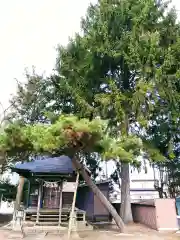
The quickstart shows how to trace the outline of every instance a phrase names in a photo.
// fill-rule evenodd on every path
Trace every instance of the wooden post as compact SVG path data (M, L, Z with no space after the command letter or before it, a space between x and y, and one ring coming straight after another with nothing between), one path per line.
M102 204L108 211L111 214L115 221L119 229L123 232L126 230L125 226L121 218L115 209L112 205L104 195L99 189L88 174L85 168L80 162L79 160L74 157L73 159L72 157L72 162L75 167L81 174L87 184L92 191L97 197Z
M62 209L62 196L63 184L63 180L60 184L59 189L60 189L60 193L59 204L59 227L61 223Z
M70 216L69 222L68 233L68 239L70 239L71 232L72 226L72 221L74 217L74 213L76 200L78 185L79 181L79 172L77 172L76 182L75 189L74 193L72 206Z
M40 223L39 222L40 211L41 203L42 189L42 180L39 184L38 199L37 211L36 224Z

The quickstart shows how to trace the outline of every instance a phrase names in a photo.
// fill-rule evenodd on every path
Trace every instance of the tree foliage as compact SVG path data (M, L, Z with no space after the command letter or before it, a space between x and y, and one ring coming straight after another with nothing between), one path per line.
M169 189L169 193L171 197L175 197L179 192L180 182L180 177L179 173L180 167L180 148L179 144L180 136L180 124L178 115L176 112L176 116L172 117L174 114L174 110L173 112L169 110L162 115L161 115L157 113L151 126L148 131L147 137L153 142L154 146L158 149L161 154L166 160L165 162L156 162L155 164L156 168L158 168L164 177L163 176L160 180L159 178L159 183L162 187L160 190L163 191L163 186L167 185Z
M45 79L41 76L27 74L28 83L25 86L19 85L17 96L13 99L17 117L18 113L22 120L27 123L40 122L44 119L48 119L60 113L72 113L82 117L89 117L90 119L94 116L99 115L104 119L110 120L111 126L115 126L113 134L116 132L116 136L132 133L134 126L138 124L138 128L142 128L147 126L148 120L153 118L154 109L157 105L162 109L168 108L177 105L178 96L178 59L179 25L176 21L176 12L172 10L164 14L167 9L167 5L162 2L157 3L153 0L149 1L136 0L136 3L130 0L116 2L100 1L96 4L90 6L87 12L86 18L82 20L82 26L83 36L77 34L75 38L70 41L67 47L59 47L56 69L56 73L50 77ZM33 105L36 112L36 114L32 111Z
M94 152L102 154L108 159L117 158L121 159L123 161L133 162L135 157L142 147L140 139L133 137L116 141L111 137L104 134L107 127L107 122L97 118L90 121L84 118L79 119L75 116L71 115L69 116L60 116L59 120L52 124L42 124L40 123L32 125L27 124L25 125L14 124L8 125L0 135L0 152L5 154L9 157L15 156L20 157L23 153L27 158L40 154L48 154L52 155L61 152L71 156L72 157L77 153L83 154L89 152Z
M16 196L16 190L17 186L11 183L9 179L5 179L5 180L0 181L0 191L3 197L2 199L6 201L6 200L10 201L15 200ZM2 188L2 193L1 191Z

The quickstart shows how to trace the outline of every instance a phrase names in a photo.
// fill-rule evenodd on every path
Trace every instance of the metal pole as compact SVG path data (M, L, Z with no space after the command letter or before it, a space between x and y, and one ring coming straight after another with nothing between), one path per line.
M39 220L40 212L41 202L42 188L42 180L39 184L39 189L38 194L39 192L38 197L38 202L37 209L36 224L40 223L39 222Z
M68 239L70 239L71 232L72 226L72 221L74 217L74 213L76 200L78 186L79 180L79 172L77 172L76 182L75 189L74 193L72 206L71 211L69 223L68 232Z
M63 184L63 180L60 184L59 188L60 192L59 205L59 227L61 223L62 207L62 196Z

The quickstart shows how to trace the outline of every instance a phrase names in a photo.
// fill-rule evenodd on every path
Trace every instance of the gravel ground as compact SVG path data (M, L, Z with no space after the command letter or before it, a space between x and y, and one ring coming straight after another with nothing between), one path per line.
M153 230L141 225L137 224L132 224L127 227L127 232L126 234L122 234L118 232L115 228L112 230L104 230L106 229L101 230L91 231L85 232L73 233L71 239L82 240L80 239L91 240L117 240L121 239L126 240L132 239L133 240L139 240L143 239L148 240L180 240L180 234L170 233L172 234L158 233L157 231ZM25 240L67 240L67 235L65 234L55 234L47 233L49 234L41 233L33 233L26 235ZM7 240L14 239L18 240L22 239L21 235L18 233L14 233L10 231L6 230L0 230L0 240Z

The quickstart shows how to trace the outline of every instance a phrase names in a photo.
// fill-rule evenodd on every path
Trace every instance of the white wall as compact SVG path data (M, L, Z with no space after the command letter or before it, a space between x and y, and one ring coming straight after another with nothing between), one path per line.
M130 192L131 198L131 202L137 202L142 200L155 199L159 198L159 195L157 191L132 191ZM113 203L117 203L121 202L121 192L119 192L118 191L117 196L112 196L111 198L111 202Z
M145 180L147 181L140 180L142 181L138 181L134 180L136 181L131 181L130 188L133 189L154 189L154 180L153 182L150 178L150 181Z
M0 213L3 214L12 214L14 210L14 203L12 202L10 203L6 201L2 201L1 204L0 209Z
M140 200L154 199L159 198L159 195L157 191L131 191L131 198L132 202L136 202Z

